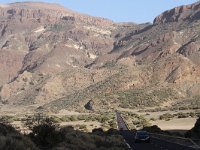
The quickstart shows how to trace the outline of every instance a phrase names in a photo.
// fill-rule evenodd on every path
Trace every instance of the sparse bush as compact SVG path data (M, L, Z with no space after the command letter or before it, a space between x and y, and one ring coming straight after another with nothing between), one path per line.
M0 149L5 150L25 150L29 149L30 150L38 150L32 141L27 137L22 135L14 128L10 125L8 125L0 123Z
M162 115L158 118L161 120L166 120L167 121L173 118L175 116L169 113L166 113Z
M54 146L58 143L62 142L63 138L64 135L58 130L56 130L56 125L54 124L48 123L44 123L46 124L43 124L36 126L33 127L32 132L30 135L31 139L40 147L46 147L50 148Z
M92 132L93 133L100 135L102 135L104 131L103 130L102 128L95 128L97 129L93 129Z
M171 89L164 89L156 90L148 92L143 89L132 89L127 91L119 92L117 93L119 101L120 102L119 107L126 108L136 108L140 107L140 108L144 107L148 107L159 106L159 104L163 103L163 101L175 96L175 92Z
M70 121L70 117L68 116L63 116L60 118L62 122L69 122Z
M16 118L13 116L1 116L0 119L0 123L9 124L15 121Z
M77 117L76 116L72 116L68 119L70 119L70 121L77 121Z
M180 118L188 118L189 116L189 114L187 113L183 113L181 112L177 114L177 117Z
M31 85L34 85L34 82L32 81L28 83Z
M117 128L117 124L116 124L115 120L110 121L108 122L110 127L111 128L117 129L115 128Z
M41 113L37 113L37 114L32 115L34 116L26 116L26 118L23 118L22 121L23 125L28 128L28 129L33 130L33 127L43 124L52 124L53 122L52 118L50 118L46 116L45 116Z
M50 119L52 122L57 123L61 123L62 121L59 117L55 116L51 116Z
M113 129L106 132L105 132L101 129L96 129L91 133L82 132L74 129L73 127L65 127L60 129L54 124L50 122L48 123L40 124L36 126L33 126L32 131L28 136L24 136L22 135L12 127L8 125L0 124L0 149L23 150L39 150L39 148L44 149L54 150L77 149L126 149L127 147L122 137L120 136L118 131ZM86 127L84 126L80 126L80 128L84 129Z
M79 128L81 130L86 130L87 129L86 125L80 125Z
M0 149L5 150L39 150L30 139L21 135L11 135L9 136L0 136Z
M190 111L189 116L193 118L194 117L197 115L193 112L191 112Z
M152 117L151 119L150 117L150 121L156 121L156 119Z

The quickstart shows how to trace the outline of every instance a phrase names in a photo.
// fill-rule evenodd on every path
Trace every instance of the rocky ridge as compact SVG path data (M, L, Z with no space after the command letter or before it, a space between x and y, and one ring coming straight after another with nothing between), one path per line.
M189 20L191 21L200 19L199 15L200 13L200 2L195 2L197 3L194 3L190 5L186 5L174 8L170 10L168 10L161 14L157 17L154 20L154 24L158 24L172 22L184 21Z

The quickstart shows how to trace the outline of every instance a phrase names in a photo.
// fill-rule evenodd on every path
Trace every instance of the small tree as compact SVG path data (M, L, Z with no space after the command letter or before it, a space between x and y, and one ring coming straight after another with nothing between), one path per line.
M28 128L29 130L33 130L33 127L38 126L42 124L53 124L53 119L50 118L41 113L36 113L38 114L34 114L33 116L26 116L26 117L23 121L24 126Z
M62 140L62 135L58 128L58 125L54 123L54 119L46 116L41 113L39 113L32 116L27 116L24 120L24 126L28 128L28 129L32 131L29 135L29 136L36 145L43 148L50 148L57 143L61 142Z
M46 123L38 125L39 126L34 126L32 130L32 133L30 135L31 139L40 147L44 147L49 148L53 147L56 143L62 142L62 141L64 137L64 133L61 133L60 130L57 130L57 126L55 124L49 123L46 122Z

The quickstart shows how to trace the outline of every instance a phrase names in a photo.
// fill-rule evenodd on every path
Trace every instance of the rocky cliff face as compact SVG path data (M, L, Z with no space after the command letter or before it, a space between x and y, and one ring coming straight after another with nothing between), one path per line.
M165 101L170 100L176 102L175 99L191 98L200 94L200 43L199 32L200 22L198 15L200 4L196 3L188 6L181 6L165 12L159 16L154 20L154 24L143 24L139 25L130 23L124 23L118 24L106 19L98 18L80 14L64 8L58 5L42 3L28 3L17 3L6 5L0 5L0 87L0 99L3 107L8 106L32 106L36 108L40 106L50 110L58 110L67 108L84 109L84 105L91 99L94 101L95 109L106 109L114 107L120 107L124 102L124 95L126 100L130 98L128 92L133 98L135 89L140 96L135 99L131 99L128 106L133 107L136 101L138 107L145 106L150 104L159 106ZM145 91L141 93L141 88Z
M172 22L184 21L188 20L192 21L195 20L200 19L200 2L199 2L189 5L182 6L174 8L170 10L166 11L157 17L155 18L154 23L154 24L158 24Z
M0 42L1 52L1 68L5 68L10 67L9 71L0 73L1 78L0 81L1 84L9 81L25 70L31 71L46 62L44 60L52 61L55 59L60 59L56 66L51 68L49 63L47 71L53 72L56 70L61 70L62 65L83 66L92 60L96 57L112 49L111 31L106 28L114 28L111 21L105 19L92 17L79 14L63 8L63 7L51 4L39 3L13 3L15 4L3 5L0 8L0 16L1 24L0 28L1 38ZM105 28L101 28L103 24ZM70 49L67 51L63 49ZM62 59L57 57L63 57Z

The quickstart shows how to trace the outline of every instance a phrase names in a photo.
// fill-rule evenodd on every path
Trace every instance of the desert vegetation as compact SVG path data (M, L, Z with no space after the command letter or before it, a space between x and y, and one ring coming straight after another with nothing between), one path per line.
M6 149L27 150L27 149L31 150L50 149L48 150L75 149L113 149L126 149L126 145L124 142L123 138L119 135L118 131L114 129L110 129L105 132L102 128L96 129L89 133L80 131L81 130L75 130L72 126L61 127L57 124L53 122L55 122L53 118L43 117L38 115L36 116L28 117L24 123L26 125L30 132L24 135L19 131L10 125L5 123L0 123L0 149ZM84 128L84 126L81 127Z
M170 113L165 113L159 116L159 120L163 120L168 121L174 118L191 118L189 117L194 118L199 117L199 112L179 112L177 113L172 113L174 114Z
M159 106L163 103L171 99L174 99L175 95L176 97L176 92L169 88L156 89L152 88L153 89L143 88L134 88L136 89L132 89L120 91L115 91L108 93L100 94L95 98L101 102L101 104L104 104L104 107L109 106L113 103L115 103L114 107L129 108L134 109L138 108L143 109L148 107L152 107Z
M181 101L174 104L171 108L171 110L188 110L193 109L191 110L196 110L200 109L200 96L195 96L195 97Z
M149 107L158 106L166 100L172 98L174 94L172 90L170 89L166 89L154 90L150 92L148 92L144 89L139 89L137 90L132 90L121 92L118 93L119 98L118 99L120 100L120 104L119 106L123 108L134 108Z
M129 128L130 129L139 129L149 126L151 126L150 122L145 118L141 115L135 114L137 113L127 112L122 112L122 115L123 117L126 121Z
M98 112L100 113L90 113L75 115L59 115L53 114L55 115L49 115L42 113L38 113L26 115L18 116L16 115L12 116L6 115L0 116L0 122L7 124L11 124L18 128L20 128L23 130L32 130L33 127L50 120L52 123L61 125L62 126L68 125L72 126L76 129L87 132L90 131L95 128L101 127L105 131L111 128L115 129L117 128L116 119L115 113L111 112L106 112L102 113Z

